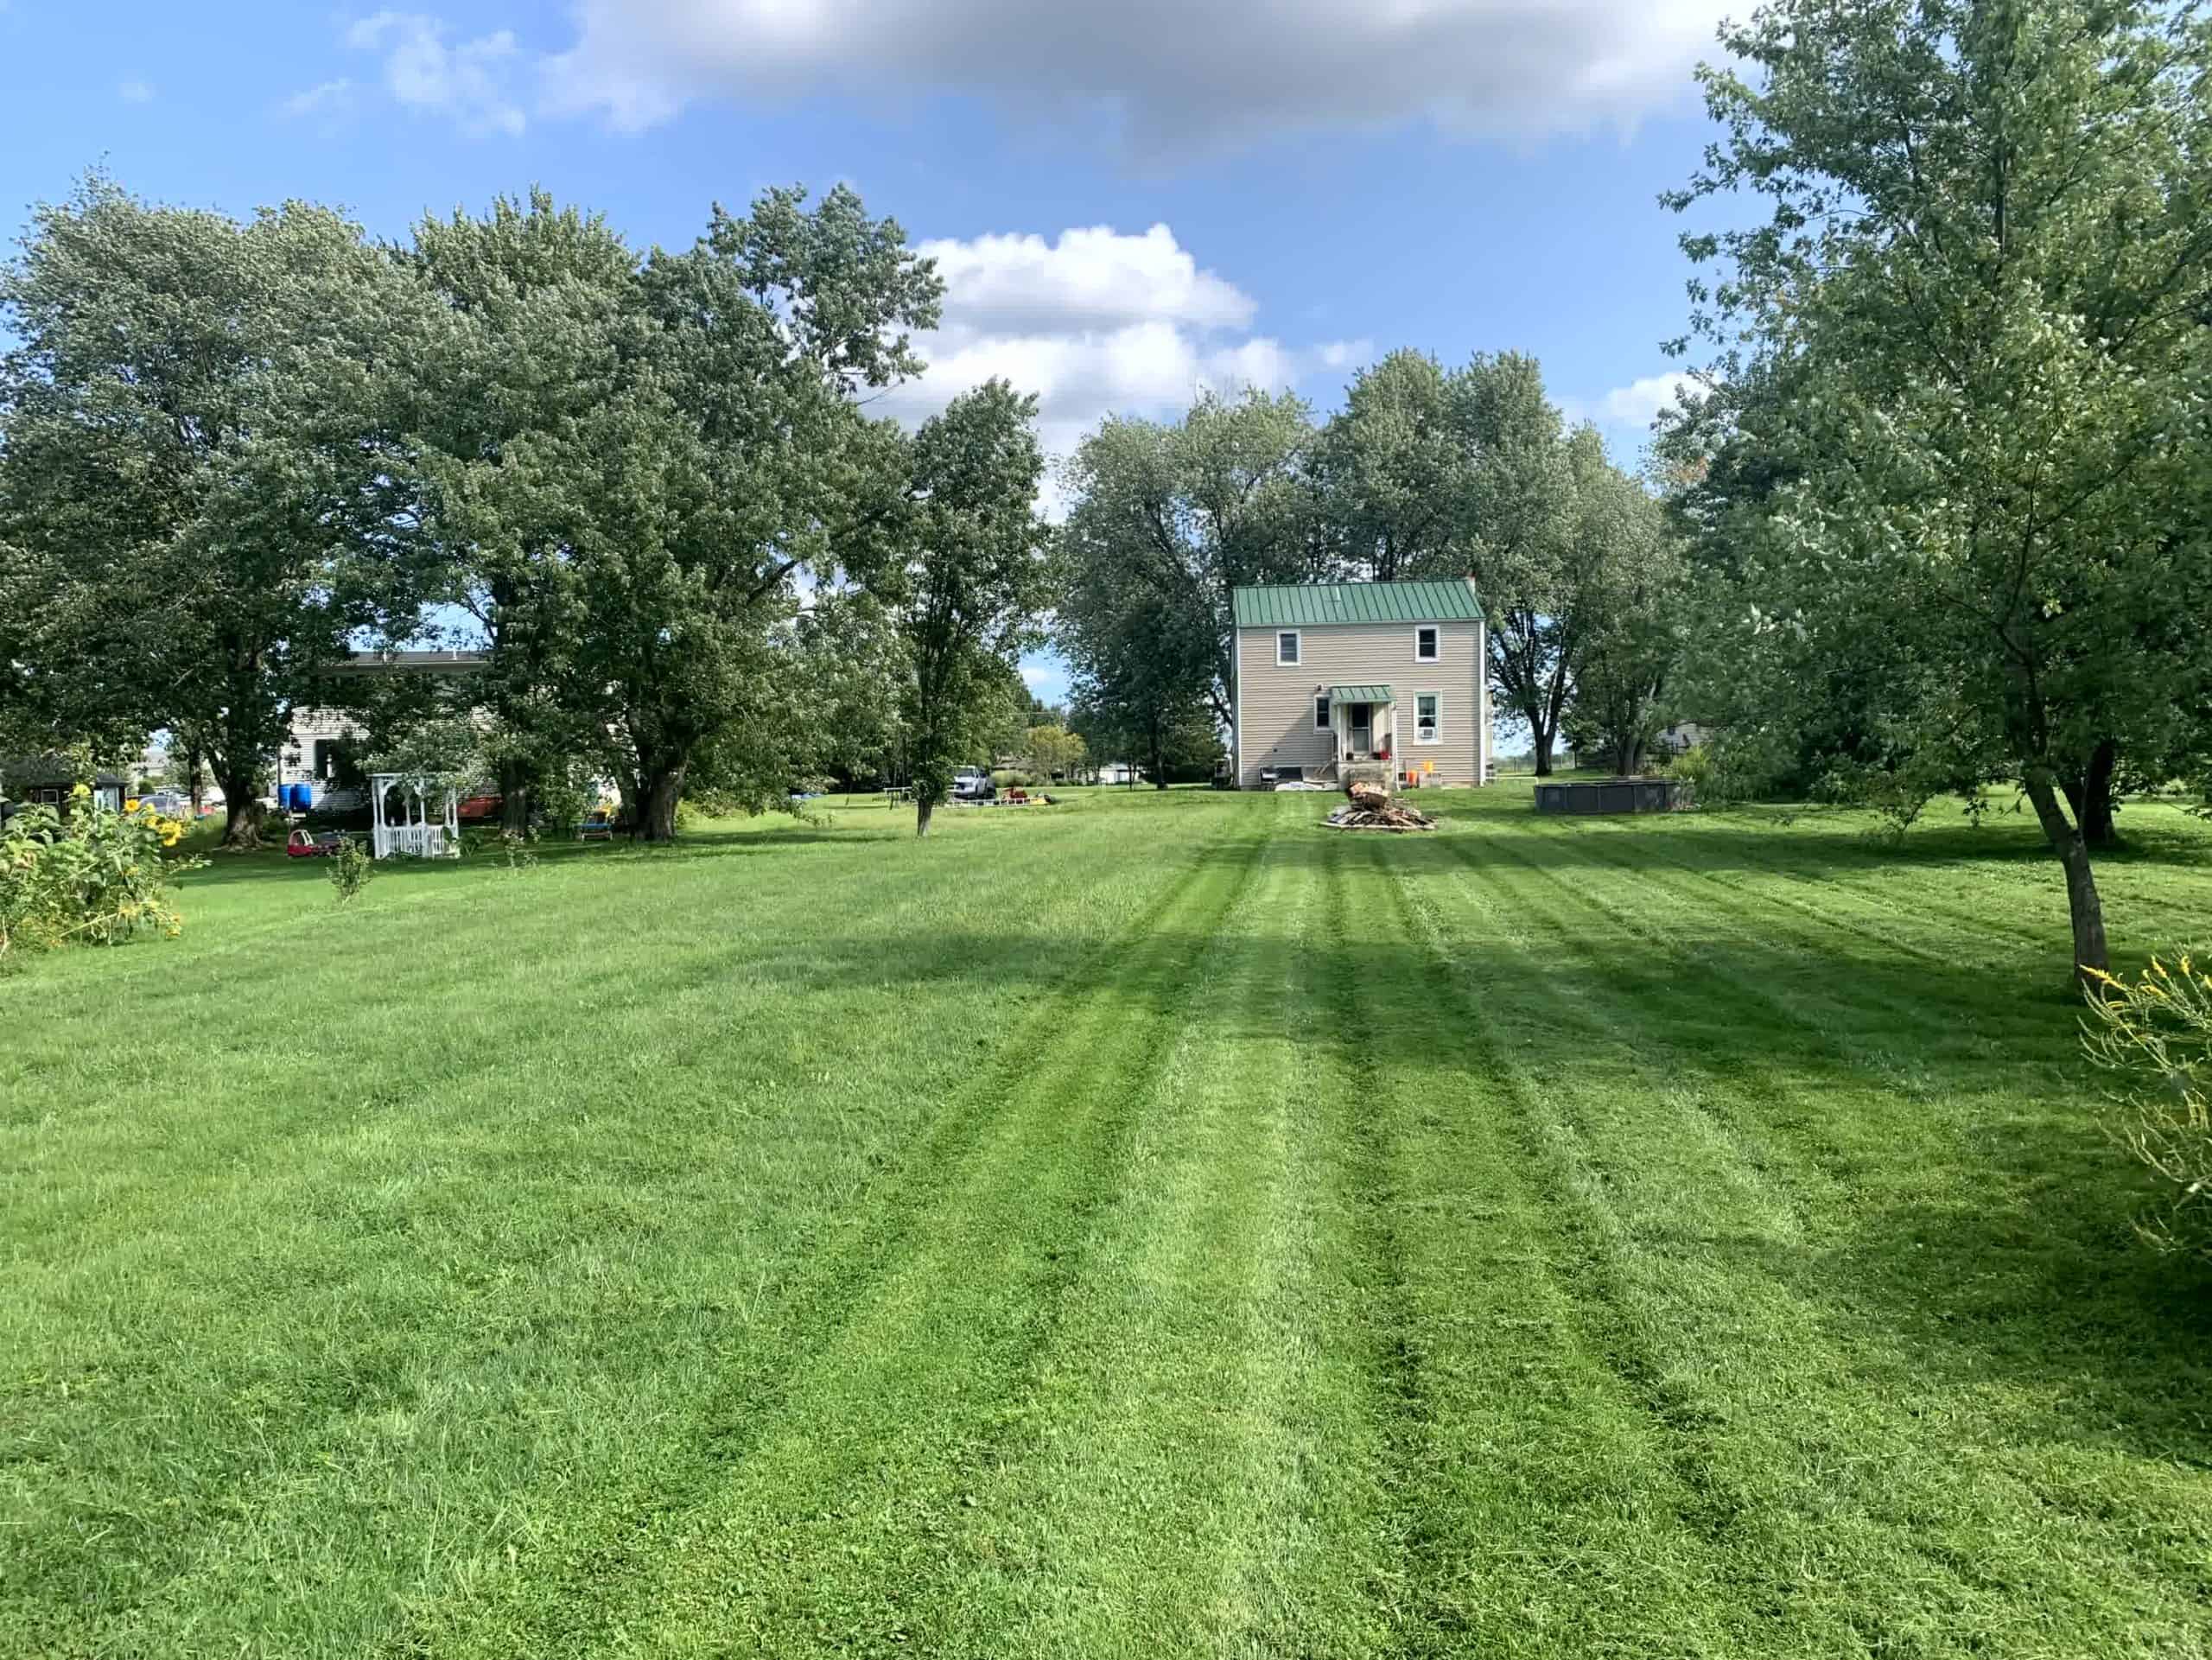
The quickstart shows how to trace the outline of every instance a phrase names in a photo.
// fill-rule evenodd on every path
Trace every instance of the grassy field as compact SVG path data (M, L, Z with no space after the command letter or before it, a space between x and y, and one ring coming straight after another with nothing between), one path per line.
M710 831L671 854L593 848L518 875L485 862L387 873L344 915L315 868L232 861L189 878L183 940L56 956L0 984L0 1654L10 1656L1031 1655L2206 1656L2212 1642L2212 1278L2132 1239L2145 1188L2101 1136L2072 1035L2063 889L2028 821L1926 824L1888 851L1848 815L1539 821L1522 785L1446 797L1439 835L1352 838L1318 829L1327 798L1097 793L1048 813L954 814L925 844L881 807ZM2170 809L2134 807L2104 884L2122 951L2212 942L2212 833Z

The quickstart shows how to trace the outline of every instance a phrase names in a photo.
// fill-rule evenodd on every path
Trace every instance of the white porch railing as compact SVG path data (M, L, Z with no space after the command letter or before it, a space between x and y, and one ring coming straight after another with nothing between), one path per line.
M377 832L376 855L379 857L397 855L441 859L448 855L447 828L437 823L381 826Z

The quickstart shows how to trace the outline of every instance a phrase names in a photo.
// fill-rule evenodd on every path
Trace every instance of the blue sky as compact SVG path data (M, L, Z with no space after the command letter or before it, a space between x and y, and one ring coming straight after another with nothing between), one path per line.
M1686 180L1708 134L1688 71L1713 46L1720 0L1152 0L1049 8L1015 0L582 0L574 6L457 2L420 10L248 3L198 6L0 0L0 203L11 226L96 162L144 196L239 213L293 195L342 204L378 235L401 236L415 218L538 185L600 210L638 244L689 242L716 198L735 207L768 183L849 181L940 256L952 286L932 375L897 401L916 415L988 372L1001 372L1043 396L1047 443L1061 448L1105 411L1168 416L1202 383L1292 385L1325 408L1357 364L1401 344L1453 358L1512 347L1540 356L1554 396L1571 414L1598 420L1626 463L1675 370L1658 342L1682 331L1686 265L1656 193ZM1056 667L1040 659L1032 681L1056 696Z

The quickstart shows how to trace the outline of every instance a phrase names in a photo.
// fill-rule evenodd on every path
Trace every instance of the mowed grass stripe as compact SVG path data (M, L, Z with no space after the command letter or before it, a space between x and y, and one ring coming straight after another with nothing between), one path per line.
M1478 1010L1451 992L1451 973L1405 901L1396 843L1364 841L1344 849L1347 936L1359 940L1363 971L1347 976L1338 1029L1366 1074L1368 1191L1381 1317L1396 1326L1398 1498L1406 1556L1402 1583L1391 1588L1398 1651L1413 1655L1716 1653L1725 1625L1726 1567L1710 1538L1702 1479L1674 1428L1652 1409L1649 1381L1607 1297L1597 1238L1563 1193L1560 1171L1529 1142L1526 1119L1542 1111ZM1480 951L1480 939L1459 939L1452 950Z
M1122 1188L1093 1220L1055 1341L1040 1353L1018 1406L1022 1433L979 1484L914 1635L926 1653L1217 1655L1373 1652L1385 1631L1367 1601L1368 1582L1391 1565L1379 1530L1382 1465L1347 1203L1348 1092L1316 999L1313 965L1328 954L1320 893L1296 866L1275 857L1203 950L1208 977L1187 1001L1175 1050L1144 1097Z
M1630 918L1649 897L1672 899L1677 915L1664 925L1639 927L1645 940L1669 948L1707 947L1713 962L1743 965L1745 984L1771 984L1776 973L1789 975L1799 1000L1824 993L1837 1013L1866 1024L1877 1010L1889 1031L1902 1022L1979 1045L1978 1061L2002 1061L2024 1040L2038 1054L2048 1048L2051 1006L2065 999L2069 968L2064 938L2044 927L2024 951L2020 935L1980 926L1942 903L1938 891L1948 881L1942 868L1909 868L1878 890L1849 881L1816 881L1768 868L1741 846L1759 840L1758 831L1688 836L1666 831L1640 835L1613 826L1551 831L1553 837L1573 836L1594 874L1627 877L1602 884L1617 916ZM1759 927L1750 939L1716 919L1748 914L1747 900L1762 911ZM1961 1030L1961 1002L1978 1018ZM2009 995L1988 995L1999 985Z
M219 1173L228 1206L211 1207L186 1178L182 1207L133 1239L41 1260L73 1231L11 1235L22 1296L3 1315L16 1353L41 1358L10 1390L5 1632L16 1653L161 1646L182 1620L231 1626L279 1654L319 1644L353 1653L416 1599L494 1580L552 1526L666 1472L663 1438L679 1434L720 1384L721 1358L773 1332L785 1276L848 1225L872 1183L902 1186L901 1142L971 1071L977 1036L1033 1010L1053 976L1081 977L1090 948L1148 930L1146 900L1198 868L1199 848L1134 861L1156 833L1109 818L1091 843L1113 855L1080 880L1048 889L1039 852L946 839L923 894L935 926L972 918L961 900L1021 905L1041 926L952 967L903 958L887 932L857 938L848 957L820 926L785 924L823 953L811 976L738 975L658 1004L645 995L663 953L619 953L601 972L632 980L619 1021L534 1030L501 1050L505 1065L448 1071L455 1021L432 1023L427 1046L385 1027L390 1100L365 1116L315 1089L240 1091L235 1116L283 1127ZM486 872L478 902L528 943L517 956L567 961L532 925L564 927L560 912L523 913L542 889ZM607 1092L600 1042L627 1059L692 1048L701 1025L723 1035L707 1070L666 1061L651 1089ZM225 1056L200 1056L171 1114L141 1112L166 1140L222 1115ZM54 1114L85 1176L111 1168L102 1115ZM342 1027L350 962L316 959L293 977L325 987ZM719 918L700 917L694 937L666 942L677 960L722 950ZM89 1445L69 1433L88 1398L104 1402L111 1431ZM707 861L696 855L639 877L680 877ZM863 1041L838 1025L879 1006ZM849 893L874 881L854 847ZM363 1553L364 1528L390 1548Z
M588 1541L552 1542L527 1572L432 1644L440 1653L802 1652L817 1646L866 1653L902 1644L915 1619L907 1586L950 1529L999 1439L1015 1428L1009 1409L1030 1358L1052 1339L1065 1287L1077 1275L1083 1220L1117 1185L1135 1103L1162 1059L1162 1027L1202 973L1204 944L1243 887L1263 838L1239 837L1179 888L1174 901L1071 995L1065 1016L1038 1039L1045 1057L990 1079L985 1127L901 1227L894 1248L862 1284L830 1304L792 1307L821 1333L784 1363L795 1371L718 1462L722 1471L674 1511L639 1518L613 1564Z
M564 854L526 878L476 866L392 873L341 921L317 872L239 861L198 875L184 941L51 957L0 987L0 1655L836 1652L2200 1655L2212 1630L2212 1329L2201 1271L2144 1253L2126 1231L2145 1187L2100 1130L2064 1003L2039 967L2064 955L2056 878L2009 821L1977 836L1923 826L1891 855L1838 814L1567 824L1533 816L1525 788L1439 797L1440 835L1358 838L1319 830L1325 798L1119 794L1051 814L960 815L920 848L882 811L710 836L677 855ZM2206 913L2212 838L2176 813L2130 811L2134 850L2102 865L2124 952L2189 939Z
M2035 1460L1972 1456L2023 1427L1988 1416L1975 1395L1916 1388L1895 1334L1841 1313L1821 1295L1822 1265L1847 1262L1849 1246L1808 1233L1786 1194L1796 1163L1834 1158L1827 1125L1888 1126L1892 1140L1943 1135L1926 1109L1869 1081L1827 1080L1822 1113L1807 1114L1739 1065L1698 1077L1698 1034L1686 1035L1650 974L1620 965L1603 947L1619 930L1612 907L1579 896L1547 866L1489 860L1471 863L1469 882L1497 889L1497 902L1554 932L1554 947L1619 991L1618 1047L1612 1055L1554 1052L1552 1072L1529 1073L1530 1155L1551 1166L1595 1250L1605 1322L1623 1333L1623 1369L1649 1390L1653 1411L1678 1433L1709 1524L1739 1586L1726 1600L1740 1651L1757 1652L1783 1634L1807 1651L1851 1652L1865 1643L1933 1646L1935 1651L2067 1652L2088 1630L2054 1627L2052 1607L2077 1609L2094 1624L2116 1602L2139 1612L2141 1653L2155 1653L2195 1630L2190 1595L2175 1596L2174 1560L2205 1538L2203 1522L2177 1502L2198 1490L2139 1461L2111 1460L2097 1484L2146 1507L2135 1529L2085 1528L2050 1492L2086 1473L2063 1447L2034 1474ZM1548 980L1484 973L1478 950L1456 977L1470 1010L1521 1002L1539 1030ZM1709 976L1704 997L1738 1014L1738 1048L1817 1046L1811 1027L1755 1018L1719 976ZM1653 1066L1679 1060L1693 1088L1617 1088L1611 1080L1630 1054ZM1424 885L1408 895L1416 911L1440 906L1439 942L1452 937L1451 894ZM1694 957L1666 965L1676 993L1695 994L1700 977ZM1752 1134L1710 1135L1701 1122L1713 1113ZM1746 1168L1736 1150L1749 1142L1761 1156ZM2012 1593L2026 1584L2043 1593L2024 1603Z
M1916 1077L1900 1059L1938 1047L1959 1017L1887 982L1900 970L1879 967L1848 981L1853 993L1834 997L1818 955L1777 949L1751 893L1717 899L1696 917L1663 925L1643 918L1645 884L1579 884L1512 841L1481 847L1463 837L1446 845L1496 896L1483 906L1488 915L1507 906L1550 928L1529 951L1530 962L1573 964L1574 975L1538 976L1547 1001L1566 980L1605 995L1610 1013L1596 1052L1626 1071L1664 1064L1680 1078L1715 1085L1699 1098L1714 1126L1724 1127L1751 1167L1794 1186L1821 1182L1827 1201L1867 1172L1885 1167L1900 1138L1920 1139L1942 1129L1914 1098ZM1787 1123L1811 1159L1778 1160L1767 1152L1762 1124ZM1700 939L1719 917L1727 942L1707 947ZM1931 1028L1915 1043L1901 1035L1923 1021ZM1839 1111L1840 1091L1851 1091L1852 1111ZM1743 1100L1760 1103L1757 1115L1735 1110ZM1748 951L1758 970L1737 966Z

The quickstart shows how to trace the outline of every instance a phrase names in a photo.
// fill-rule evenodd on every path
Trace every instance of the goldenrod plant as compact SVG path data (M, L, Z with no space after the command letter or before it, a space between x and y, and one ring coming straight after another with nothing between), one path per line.
M2115 1097L2117 1135L2171 1190L2166 1207L2139 1225L2145 1236L2161 1247L2212 1254L2212 973L2185 954L2172 966L2157 957L2133 983L2101 972L2094 976L2087 996L2091 1016L2083 1022L2083 1043L2093 1061L2126 1080Z

